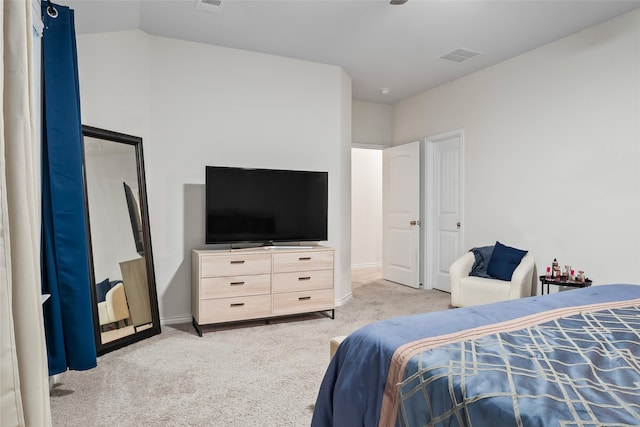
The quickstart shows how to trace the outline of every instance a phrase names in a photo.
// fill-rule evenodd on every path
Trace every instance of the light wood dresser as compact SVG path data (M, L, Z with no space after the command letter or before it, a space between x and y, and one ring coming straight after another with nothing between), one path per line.
M275 317L314 312L331 312L331 318L335 318L334 281L334 248L318 245L311 248L281 248L241 250L193 250L192 255L192 306L193 324L198 334L202 337L202 326L255 319L267 319Z
M143 325L151 324L152 320L146 262L145 257L124 261L119 263L132 324L136 328Z

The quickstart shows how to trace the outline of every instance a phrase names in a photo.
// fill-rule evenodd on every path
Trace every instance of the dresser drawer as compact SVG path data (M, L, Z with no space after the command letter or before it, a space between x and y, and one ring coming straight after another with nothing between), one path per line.
M305 290L328 289L333 288L333 270L312 270L308 271L303 271L287 273L278 273L273 275L273 292L276 293L291 292Z
M324 289L322 290L317 290L293 292L278 294L273 294L273 315L283 315L334 309L334 293L333 289Z
M200 315L197 321L201 324L226 322L266 317L271 314L271 295L262 295L258 296L252 296L229 298L200 300Z
M238 253L238 254L212 255L206 255L201 257L201 277L238 276L256 274L269 274L271 271L271 258L270 254L246 254Z
M333 251L316 251L310 250L306 252L304 251L285 253L275 253L273 259L273 272L276 273L313 270L333 269Z
M255 295L270 294L271 290L271 276L268 274L261 274L257 275L237 276L214 277L201 278L201 292L200 297L204 299L215 298L220 298Z

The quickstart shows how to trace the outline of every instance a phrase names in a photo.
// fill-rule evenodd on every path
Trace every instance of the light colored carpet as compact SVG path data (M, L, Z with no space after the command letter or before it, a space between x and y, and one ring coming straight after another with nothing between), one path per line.
M329 338L338 335L345 335L360 327L377 320L410 314L447 309L451 300L449 294L434 290L418 290L381 280L379 269L354 270L353 299L337 309L335 321L318 314L275 320L270 324L256 322L207 330L201 339L190 324L163 327L162 334L100 357L97 368L85 372L70 371L61 375L51 394L53 426L309 426L319 386L329 360Z

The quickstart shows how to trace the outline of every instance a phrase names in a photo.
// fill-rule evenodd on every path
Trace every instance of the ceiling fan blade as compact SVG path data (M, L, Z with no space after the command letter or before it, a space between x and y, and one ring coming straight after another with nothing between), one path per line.
M390 0L390 4L393 5L402 5L406 3L408 1L406 0Z

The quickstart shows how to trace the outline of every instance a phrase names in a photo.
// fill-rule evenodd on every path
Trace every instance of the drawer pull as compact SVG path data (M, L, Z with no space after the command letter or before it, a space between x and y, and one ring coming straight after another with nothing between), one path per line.
M233 260L229 262L232 264L243 264L246 262L243 260Z
M309 300L312 298L309 296L305 296L307 297L301 297L297 298L299 299L299 301Z
M299 257L299 261L307 261L311 260L311 257Z
M236 286L243 285L246 283L243 281L239 281L241 282L231 282L230 285L232 286Z
M310 276L307 276L303 277L299 277L298 279L299 281L303 281L310 280L311 278Z
M230 307L241 307L245 305L244 303L234 303L230 304Z

